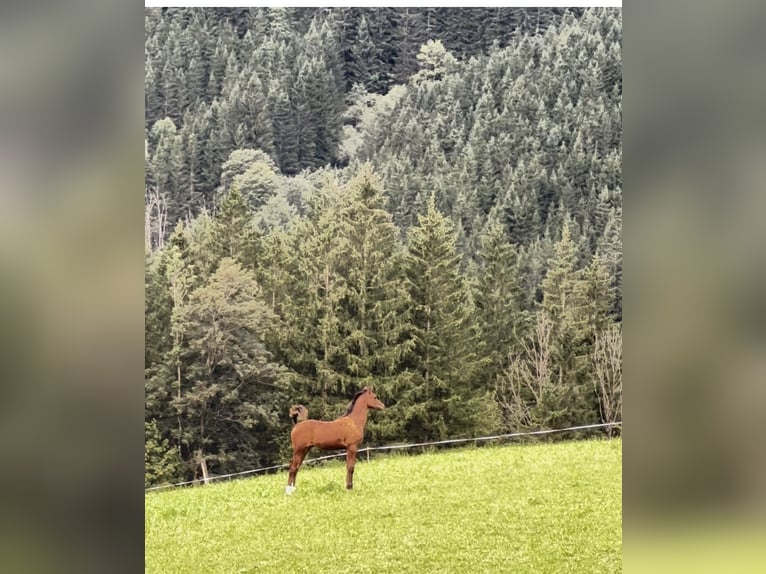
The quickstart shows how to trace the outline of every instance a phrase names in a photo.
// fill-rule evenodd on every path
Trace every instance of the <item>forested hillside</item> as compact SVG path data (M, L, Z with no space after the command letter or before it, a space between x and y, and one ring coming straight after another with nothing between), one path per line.
M619 420L621 415L621 182L622 132L621 11L617 9L426 8L252 9L196 9L147 9L146 14L146 377L147 482L186 478L204 469L217 473L246 469L280 459L289 440L287 409L295 401L308 405L312 418L339 416L353 392L370 383L390 409L370 419L368 440L373 443L465 436L477 433Z

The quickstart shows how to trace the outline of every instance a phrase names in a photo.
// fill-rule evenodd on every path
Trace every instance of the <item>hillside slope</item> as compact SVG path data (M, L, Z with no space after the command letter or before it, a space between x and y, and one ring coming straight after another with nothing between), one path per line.
M220 573L249 572L535 572L619 572L621 568L621 439L463 449L413 456L394 456L357 464L354 492L343 489L345 470L341 462L301 470L293 497L284 496L285 473L202 487L146 495L146 572L169 573L200 572Z

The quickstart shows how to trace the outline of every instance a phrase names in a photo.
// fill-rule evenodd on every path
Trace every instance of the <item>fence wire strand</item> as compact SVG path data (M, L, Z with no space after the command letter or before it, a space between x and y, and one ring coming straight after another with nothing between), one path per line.
M375 451L385 451L405 449L419 447L503 439L523 436L542 435L563 432L597 428L622 426L622 421L616 422L584 425L559 429L551 429L503 434L470 438L447 439L439 441L426 442L407 444L399 444L375 447L366 447L358 450L358 455ZM276 470L289 467L290 463L281 464L228 474L208 477L208 483L217 480ZM190 481L160 485L146 488L144 492L196 484L206 484L203 478ZM327 455L304 460L303 464L311 463L334 458L346 456L345 451L333 454Z

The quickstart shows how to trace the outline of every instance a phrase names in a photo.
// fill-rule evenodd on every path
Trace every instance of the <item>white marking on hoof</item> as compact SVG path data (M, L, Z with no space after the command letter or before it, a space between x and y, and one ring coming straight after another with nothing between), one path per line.
M296 487L288 485L287 487L286 485L285 493L286 495L290 495L294 492Z

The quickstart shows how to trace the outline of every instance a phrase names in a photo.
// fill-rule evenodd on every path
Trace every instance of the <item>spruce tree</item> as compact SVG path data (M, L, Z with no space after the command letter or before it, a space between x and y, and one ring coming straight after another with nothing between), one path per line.
M291 227L285 238L286 245L274 245L290 256L279 262L284 279L282 290L272 297L281 297L281 314L284 336L280 338L284 343L282 350L285 362L297 375L293 385L296 400L302 400L319 417L326 415L335 417L337 413L325 411L333 397L347 396L351 388L341 361L344 356L339 324L340 302L346 294L346 285L338 269L347 252L348 244L339 232L340 226L337 213L343 206L338 182L333 178L323 183L312 195L307 204L307 215Z
M295 117L292 111L290 98L283 84L273 81L269 91L270 106L272 110L273 131L275 156L281 171L286 174L294 174L300 171L299 156L300 152L297 128L295 124Z
M261 238L254 223L252 210L249 205L247 200L237 185L233 185L231 190L222 198L215 217L212 233L214 243L213 247L218 258L230 257L236 260L246 269L254 270L258 264L258 260L261 249Z
M592 257L590 265L583 270L582 285L583 292L581 296L583 303L582 311L585 315L586 327L589 341L591 345L596 332L604 332L609 324L614 322L613 312L614 308L614 289L612 285L612 278L609 273L607 265L598 253Z
M460 259L457 253L455 232L448 219L436 210L435 201L432 194L426 215L419 216L419 225L410 230L405 271L411 306L410 331L413 349L408 355L406 378L399 393L396 410L402 428L400 432L410 440L430 440L480 432L496 425L490 393L478 384L477 377L486 361L473 317L472 305L460 271Z
M150 134L150 143L152 147L151 158L149 164L152 176L152 180L158 193L167 197L168 219L172 225L184 214L185 199L180 189L181 173L183 165L183 159L180 136L178 135L175 123L169 118L165 118L155 123Z
M377 61L377 50L371 34L367 15L362 14L358 21L355 36L355 41L352 45L350 51L351 62L348 67L348 73L347 80L350 85L360 84L369 92L379 92L379 81Z
M407 300L403 279L403 249L398 231L384 207L385 199L381 183L369 164L365 164L348 185L349 202L339 213L341 224L340 232L348 246L346 254L340 262L338 271L346 286L345 296L340 302L340 329L346 356L342 361L347 375L356 381L355 386L360 388L367 384L375 384L380 397L387 397L394 386L408 342L405 332L407 309Z
M167 246L158 256L154 274L154 289L146 294L152 298L147 300L147 346L153 346L152 359L146 366L145 391L146 417L155 420L161 435L172 439L171 445L179 451L179 457L189 454L183 450L180 438L184 431L184 424L173 404L183 391L187 382L187 362L185 356L188 346L184 316L187 306L189 295L197 280L195 270L190 261L190 251L183 224L179 222L171 235Z
M253 71L247 81L245 89L240 95L240 104L243 114L246 119L245 147L260 149L267 153L272 153L274 146L274 128L271 113L263 84L257 73Z
M570 233L570 223L566 222L562 230L561 240L554 246L554 256L549 262L549 269L542 284L543 300L539 312L544 313L551 326L551 341L553 364L553 376L557 389L557 401L549 407L556 416L547 419L547 423L566 426L585 424L594 420L593 406L590 402L590 389L587 383L589 352L588 339L589 335L588 318L585 306L585 289L582 270L578 268L577 247Z
M477 316L486 355L490 360L485 373L485 380L488 385L494 385L497 378L506 366L517 339L525 335L527 319L525 300L520 282L518 254L515 246L509 242L503 226L495 220L490 220L481 237L481 246L478 256L478 266L474 291Z
M297 160L297 169L301 170L305 168L313 167L314 156L316 149L317 127L312 112L312 100L321 97L317 92L317 81L314 63L314 59L300 54L296 62L297 73L292 83L292 90L290 96L292 111L292 117L295 130Z

